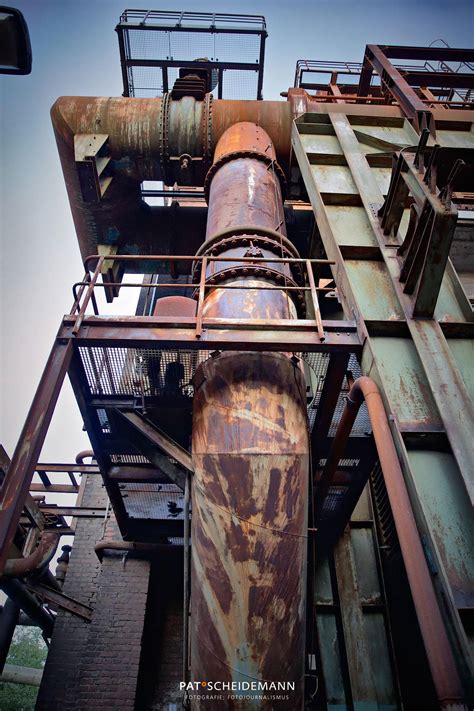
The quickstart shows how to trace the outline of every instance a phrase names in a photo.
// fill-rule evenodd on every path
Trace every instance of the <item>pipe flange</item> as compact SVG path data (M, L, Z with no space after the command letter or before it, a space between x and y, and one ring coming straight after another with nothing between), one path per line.
M212 164L212 119L213 97L212 93L207 93L203 101L202 120L203 155L203 161L205 170L208 171Z
M294 255L285 245L279 243L265 235L247 234L245 233L241 235L234 235L220 239L207 247L203 253L214 257L240 246L245 247L255 246L264 248L273 253L279 258L287 258L291 259ZM300 263L293 263L289 262L288 265L295 281L300 286L304 286L304 272ZM193 264L193 281L200 278L201 262ZM235 261L239 261L240 256L235 256Z
M169 160L169 106L171 99L171 93L164 93L161 101L159 121L159 132L160 154L160 165L162 172L163 182L167 185L169 184L167 171Z
M196 252L196 256L203 256L207 254L214 256L219 254L227 249L240 244L246 246L252 243L258 246L265 246L275 253L275 257L283 257L299 259L300 255L291 241L284 235L274 230L267 228L248 225L242 225L224 230L215 234L203 243ZM304 271L301 263L290 263L289 265L294 277L299 284L304 285ZM194 274L200 274L200 267L199 263L194 263L192 269Z
M210 287L214 286L217 287L225 281L246 278L256 278L270 281L273 286L281 286L283 291L286 286L296 287L300 287L292 278L264 265L260 266L249 263L245 265L234 266L220 271L206 278L206 286ZM306 314L306 304L304 291L296 290L291 292L287 292L288 296L295 305L298 315L304 318ZM193 298L198 299L199 290L195 289Z
M280 252L283 246L293 258L300 258L299 252L290 240L280 232L273 229L255 225L241 225L239 226L233 226L219 232L215 233L202 244L196 252L196 256L202 256L222 240L228 237L247 236L258 236L267 237L277 243Z
M258 151L247 150L230 152L222 156L212 165L207 174L204 183L204 190L206 201L209 202L210 185L215 174L225 164L234 160L242 158L246 158L258 160L266 164L268 168L272 168L278 177L281 185L282 199L285 200L286 190L286 179L285 174L278 162L273 160L267 155Z

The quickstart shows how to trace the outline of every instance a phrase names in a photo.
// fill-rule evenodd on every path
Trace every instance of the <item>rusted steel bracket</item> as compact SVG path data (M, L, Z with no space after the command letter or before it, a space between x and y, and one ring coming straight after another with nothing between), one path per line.
M80 187L83 200L87 203L100 201L104 195L112 180L112 176L107 173L107 168L111 160L108 145L108 140L109 136L106 134L76 134L74 137L74 145L75 161L78 173Z
M84 619L89 622L92 618L92 608L74 598L68 596L61 592L52 589L38 582L34 582L28 581L27 588L36 595L37 595L44 601L58 607Z
M407 117L414 122L415 129L421 132L426 127L435 138L435 122L431 111L423 102L397 68L393 65L384 52L382 47L375 45L367 45L363 63L358 91L359 96L368 95L373 69L381 76L382 86L397 100Z
M63 381L67 371L72 353L72 343L68 340L64 343L56 342L51 352L21 434L0 493L0 574L9 555L9 551L28 492L29 488Z
M185 475L180 467L193 473L194 469L190 454L181 447L164 433L138 413L114 408L112 418L118 425L119 429L125 427L128 435L136 446L153 464L167 475L171 481L184 490L185 484ZM156 447L168 456L164 457L156 452ZM171 457L181 466L177 466L166 458Z
M120 541L104 539L96 543L94 550L100 562L102 563L105 551L116 551L127 554L127 556L136 557L143 557L148 558L150 555L163 553L165 551L169 551L172 547L172 543L144 543L132 541Z
M432 150L425 170L424 150L428 131L421 136L419 149L410 149L399 152L395 162L387 198L379 213L382 228L385 235L396 235L405 209L411 200L409 225L404 241L396 252L402 259L400 277L404 293L413 295L413 317L431 318L434 313L456 226L458 213L452 202L453 191L457 185L463 190L468 171L474 161L474 150L468 149L442 148L436 145Z

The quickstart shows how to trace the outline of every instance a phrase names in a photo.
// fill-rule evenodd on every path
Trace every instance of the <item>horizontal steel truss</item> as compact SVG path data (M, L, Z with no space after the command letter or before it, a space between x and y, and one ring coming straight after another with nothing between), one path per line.
M363 346L362 371L374 379L381 390L418 526L427 554L432 562L433 582L453 642L461 673L468 687L472 676L467 640L461 617L473 613L472 585L466 569L472 559L469 543L469 522L472 518L471 502L474 493L472 435L474 428L474 414L467 388L469 367L466 348L472 346L473 324L472 310L452 265L448 260L433 318L413 318L413 297L403 292L397 251L402 240L399 235L384 235L378 215L384 201L384 195L366 154L367 150L358 133L364 131L362 118L358 115L355 129L345 113L307 114L298 118L293 127L292 145L313 209L327 258L336 262L332 268L345 313L356 319ZM332 135L336 150L325 149L320 168L314 142L317 134ZM371 126L385 126L383 111L378 119L373 109L365 122L369 134ZM408 145L417 144L418 138L406 121L397 131L405 130ZM305 149L304 134L311 138L311 149ZM329 201L324 200L332 177L333 181ZM347 200L346 188L350 185L351 201Z
M374 104L396 100L407 118L412 120L417 131L427 128L435 135L433 108L439 104L445 110L452 107L472 108L471 94L474 87L474 73L471 66L474 61L474 50L466 48L390 46L384 45L366 45L363 63L298 60L296 68L294 86L321 92L321 100L341 102L338 96L359 103L369 102ZM439 100L440 92L447 90L465 90L465 98L459 92L452 100ZM409 66L392 64L392 59L423 61L425 65ZM332 75L328 84L306 79L305 75ZM465 71L453 71L446 62L457 62ZM374 71L380 76L380 86L371 84ZM355 77L359 79L358 84L345 81L344 77ZM437 70L429 62L438 62L441 69Z
M403 213L409 197L413 200L408 231L396 254L404 258L399 277L405 294L413 294L413 317L433 317L447 263L458 217L457 210L451 202L456 175L465 164L463 158L467 159L472 170L473 149L433 148L428 159L428 167L424 170L424 154L428 131L424 130L418 149L406 149L397 155L387 199L379 214L384 235L397 236ZM449 177L440 192L437 188L436 177L443 164L447 164Z
M358 91L359 96L364 96L369 90L372 74L374 70L380 75L382 84L399 103L407 117L414 122L415 128L420 131L426 127L435 136L435 126L431 110L425 105L415 91L412 85L430 86L450 86L468 88L474 88L474 72L460 75L454 72L414 72L408 73L394 67L390 60L392 58L415 59L430 59L435 56L438 60L452 61L457 52L462 52L463 61L472 61L473 53L468 50L452 50L448 48L419 48L367 45L363 63Z
M38 469L38 459L65 376L69 375L111 502L121 530L128 538L141 537L143 525L138 522L131 528L119 487L121 481L137 481L152 476L148 469L130 468L129 479L121 467L111 467L108 458L101 453L100 442L95 433L97 428L91 417L88 392L78 351L80 346L92 346L167 349L233 350L354 353L359 354L361 347L355 324L350 321L283 321L253 322L246 320L222 321L202 319L198 334L196 330L196 319L182 319L177 323L168 318L140 317L107 318L86 315L64 317L29 412L0 494L0 571L2 570L28 495L33 475ZM179 536L182 531L182 521L168 520L154 522L154 535ZM323 342L318 332L318 325L324 332ZM82 515L78 510L69 515ZM87 510L86 515L97 515Z

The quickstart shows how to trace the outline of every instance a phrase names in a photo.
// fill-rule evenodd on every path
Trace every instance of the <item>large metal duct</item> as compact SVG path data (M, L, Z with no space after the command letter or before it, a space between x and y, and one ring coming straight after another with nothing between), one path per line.
M289 354L248 352L244 353L227 352L207 359L196 373L192 443L194 470L192 502L191 679L224 682L223 701L196 701L192 708L302 708L304 675L308 460L309 449L304 376L297 360ZM205 280L211 287L203 305L205 316L264 319L293 318L304 306L295 289L291 299L280 287L283 283L297 285L302 278L297 265L285 266L281 263L238 261L245 257L292 257L298 255L286 238L280 182L282 175L271 139L263 129L251 123L238 123L224 133L216 148L214 163L206 180L209 197L207 239L200 254L236 257L234 262L211 262ZM294 682L295 688L288 702L259 701L258 682ZM224 686L233 682L246 682L240 690ZM222 285L245 288L222 289Z
M255 121L270 133L285 167L289 164L291 133L291 108L288 102L238 101L213 100L209 93L203 102L188 96L176 101L166 93L163 98L144 99L117 97L59 97L51 109L51 116L72 213L83 259L97 252L97 244L120 244L122 252L135 233L149 229L149 210L141 199L140 182L145 181L162 181L166 184L201 185L212 162L213 151L220 136L237 121L248 120ZM161 230L154 223L155 235L161 243Z

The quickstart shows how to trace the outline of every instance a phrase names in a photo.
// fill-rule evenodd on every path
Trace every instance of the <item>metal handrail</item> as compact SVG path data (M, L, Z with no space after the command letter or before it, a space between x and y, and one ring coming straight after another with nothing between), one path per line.
M205 22L209 21L209 28L224 29L230 24L241 25L249 25L258 26L259 31L266 31L266 21L264 16L258 15L244 15L229 13L186 12L153 10L143 11L145 10L126 9L120 17L119 23L124 24L132 22L138 22L145 25L148 22L160 22L166 25L171 22L179 29L186 30L194 22ZM225 23L226 27L219 27L218 23Z
M190 320L194 322L196 339L201 337L203 328L203 309L206 290L210 288L273 291L309 291L315 320L305 319L309 323L314 323L321 341L325 340L324 330L318 298L318 292L331 292L333 288L316 286L313 270L313 264L332 265L333 261L325 259L309 259L290 257L252 257L205 255L152 255L118 255L104 256L92 255L85 259L86 274L83 280L72 285L74 302L69 314L71 316L77 315L71 332L77 336L83 322L89 303L92 303L95 315L100 316L94 292L96 286L103 289L118 288L188 289L193 287L197 292L197 310L196 317ZM285 284L277 285L273 284L252 286L231 284L206 284L206 270L209 262L224 262L304 264L309 285L298 286ZM157 261L202 263L200 273L199 283L157 283L153 284L112 282L98 282L105 262L121 262L124 261ZM236 324L242 325L242 319L234 319ZM92 261L96 265L91 276ZM295 319L288 319L289 327Z

